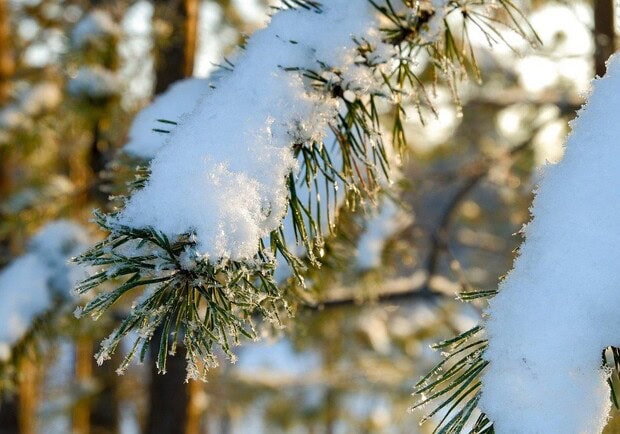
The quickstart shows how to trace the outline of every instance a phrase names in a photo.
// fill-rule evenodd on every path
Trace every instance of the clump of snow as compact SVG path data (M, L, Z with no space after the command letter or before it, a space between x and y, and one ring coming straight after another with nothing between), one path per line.
M47 225L33 237L30 243L29 252L37 255L50 271L49 288L57 295L68 297L76 284L85 278L87 274L83 267L71 264L68 261L82 253L90 246L91 240L85 229L78 224L65 220L59 220Z
M27 253L15 260L0 272L0 360L9 357L11 346L24 336L34 319L50 308L54 299L59 297L68 298L74 285L88 276L83 268L67 263L70 258L84 251L89 246L89 237L82 227L72 222L61 220L46 225L32 240Z
M512 272L500 285L501 291L491 302L487 324L489 347L485 357L491 362L483 379L481 407L493 419L497 433L599 433L605 425L610 407L609 390L606 383L609 374L601 367L601 353L606 346L619 346L620 316L616 313L620 302L617 273L620 269L618 204L620 200L620 161L618 124L620 109L620 56L609 59L607 76L595 81L589 101L572 124L572 132L568 139L563 160L555 166L549 166L540 184L532 210L532 221L524 230L526 238Z
M170 136L166 133L154 131L154 129L169 130L174 129L176 125L159 122L159 120L166 120L179 124L192 112L198 103L210 89L209 85L212 81L211 79L189 78L174 83L167 91L156 98L153 103L139 112L133 121L129 133L129 140L123 149L128 153L144 159L152 159Z
M91 66L89 67L83 67L78 70L75 76L71 78L67 86L68 93L74 97L78 97L98 99L111 97L119 94L121 90L121 83L116 74L112 71L100 66Z
M151 163L151 176L146 187L133 195L118 218L118 222L136 227L152 226L172 237L188 232L196 233L200 252L214 258L249 259L257 252L259 241L279 226L287 208L287 191L286 177L298 167L292 148L295 139L307 142L322 142L328 132L328 125L341 108L337 100L308 86L301 73L285 70L292 67L321 71L326 66L345 71L354 63L357 51L354 38L375 40L378 25L371 6L366 0L333 0L324 4L322 13L301 9L286 10L275 15L268 28L254 34L232 72L222 79L208 97L201 100L192 113L170 132L170 136ZM351 88L355 89L366 84L351 83Z
M121 32L121 28L107 12L100 9L96 9L87 14L83 19L81 19L73 29L71 35L71 41L74 46L79 48L91 43L96 43L102 39L106 38L119 36Z
M0 345L3 358L7 358L10 354L10 347L25 334L34 318L46 310L51 304L51 295L47 287L47 283L50 276L50 271L42 262L40 256L33 254L27 254L14 261L0 273L0 295L2 299L0 306Z

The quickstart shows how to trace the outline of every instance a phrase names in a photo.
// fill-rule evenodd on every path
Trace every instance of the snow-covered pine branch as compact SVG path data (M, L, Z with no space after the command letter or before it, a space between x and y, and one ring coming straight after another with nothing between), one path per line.
M0 370L19 354L20 347L26 345L29 336L34 337L32 331L36 326L37 320L57 310L68 301L74 302L72 291L76 284L88 276L85 269L69 262L71 258L85 251L92 241L82 226L66 220L58 220L48 224L37 233L30 242L27 253L16 259L0 272Z
M499 290L476 294L470 293L467 298L491 297L487 322L436 347L444 351L444 360L418 383L419 407L434 402L436 407L430 414L445 415L436 429L440 432L459 432L467 428L472 432L593 434L603 432L611 405L609 376L612 370L601 356L609 346L619 347L620 322L617 311L620 301L616 275L620 267L617 244L620 227L618 216L620 159L616 127L620 105L620 57L616 55L608 60L606 76L594 81L588 100L571 124L572 132L567 140L564 158L556 165L546 167L531 210L532 220L523 230L525 238L512 270L499 286Z
M123 295L140 287L146 288L127 319L103 344L98 360L106 360L129 330L140 332L133 351L142 354L156 327L163 327L158 366L164 372L166 356L181 338L188 351L189 376L199 377L198 361L206 368L216 363L212 346L217 343L232 358L229 340L237 342L240 336L256 337L251 320L256 315L279 323L278 314L287 305L275 279L276 255L289 265L300 279L300 261L289 245L302 244L310 261L322 252L322 239L335 223L335 211L341 202L350 209L379 192L380 180L390 175L387 141L398 153L404 148L402 99L411 96L424 101L424 91L413 69L418 57L429 56L443 77L452 83L476 62L465 57L467 40L457 41L448 21L452 17L459 27L471 19L483 27L497 24L492 6L516 13L510 1L499 1L480 6L480 1L408 1L331 0L323 2L302 0L284 2L285 8L274 15L268 27L255 33L231 64L231 70L212 80L190 80L176 86L140 114L130 132L129 152L144 158L151 158L149 179L135 190L121 211L107 216L98 213L97 220L111 235L80 258L81 262L104 268L77 288L83 293L108 280L122 280L116 290L99 295L80 312L97 317ZM391 134L382 130L379 118L391 112L394 116ZM286 236L281 223L289 213L294 240Z

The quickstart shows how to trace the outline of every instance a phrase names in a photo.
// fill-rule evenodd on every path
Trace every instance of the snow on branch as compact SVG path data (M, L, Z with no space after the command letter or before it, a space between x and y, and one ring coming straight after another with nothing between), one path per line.
M229 341L237 343L241 336L256 337L251 318L257 316L275 321L287 304L274 278L278 258L287 264L301 281L301 262L292 245L302 244L311 265L322 252L322 236L335 225L335 211L341 203L351 209L376 196L384 179L390 176L388 140L397 153L405 148L402 99L425 91L412 68L418 55L427 53L449 82L473 64L464 57L466 40L458 44L448 26L448 14L489 24L497 19L477 2L333 0L323 2L290 0L273 16L268 27L255 33L227 72L212 80L188 80L175 86L139 115L131 129L127 152L151 160L148 178L139 180L123 209L111 215L97 214L96 220L111 236L82 255L79 261L104 268L79 285L78 292L86 292L109 280L120 281L116 290L96 296L80 313L98 316L125 294L137 288L146 288L126 320L103 344L98 360L106 360L129 330L140 332L134 351L142 354L157 327L164 328L158 363L160 370L165 371L166 354L182 339L188 351L189 376L199 377L198 360L206 368L216 363L212 346L219 345L232 358ZM386 133L379 119L391 111L394 115L391 133ZM282 227L288 213L293 230ZM500 0L495 6L509 8L510 2ZM464 8L480 11L468 18Z
M196 235L198 252L208 257L247 260L257 253L260 239L277 229L287 209L287 177L298 165L291 143L296 140L301 144L321 143L327 134L329 121L338 116L339 102L323 92L310 92L301 74L291 72L286 69L317 70L324 64L327 69L341 71L349 87L367 93L373 82L364 69L356 65L357 46L351 35L364 39L375 38L377 24L367 2L363 1L333 1L319 13L299 9L284 11L274 16L269 27L256 33L248 42L244 54L236 65L233 73L221 80L218 86L195 110L182 126L173 130L168 143L160 150L151 164L151 175L146 187L133 195L117 219L120 223L135 227L155 227L169 237L191 232Z
M90 240L84 228L70 221L58 220L47 225L31 240L27 253L16 259L0 272L0 362L7 362L12 355L13 347L19 344L29 332L38 317L53 309L57 303L72 299L72 289L78 282L86 277L86 272L83 268L69 263L71 258L83 252L90 245Z
M617 314L620 298L615 274L620 267L617 243L620 232L617 205L620 199L620 156L616 126L620 104L620 56L609 59L606 77L595 81L591 95L573 123L564 158L559 164L547 167L532 208L532 220L523 231L526 238L512 272L501 284L499 294L491 300L486 328L490 342L485 357L490 363L483 377L481 406L493 421L497 432L599 433L605 425L611 403L607 379L610 373L602 368L601 354L606 347L619 345L620 320Z
M567 140L564 159L555 166L547 166L531 210L532 220L523 230L525 238L512 270L499 286L499 290L465 294L467 299L491 297L486 323L436 346L443 351L444 360L419 382L416 392L419 397L418 408L434 403L434 408L427 417L442 415L437 432L514 433L602 433L611 406L610 391L610 368L602 355L609 346L619 347L620 318L617 312L620 301L616 275L620 267L620 257L617 253L620 224L618 205L620 198L620 155L616 127L620 105L620 56L609 58L607 76L595 80L588 101L571 125L572 131ZM614 349L613 353L618 370L618 352Z

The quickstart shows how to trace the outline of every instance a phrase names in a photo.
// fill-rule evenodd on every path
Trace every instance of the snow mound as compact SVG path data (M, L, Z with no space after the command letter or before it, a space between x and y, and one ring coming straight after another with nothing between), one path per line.
M0 272L0 360L9 358L11 346L24 336L34 319L52 306L53 299L59 297L66 298L70 296L72 288L88 275L82 267L68 264L68 259L86 250L90 242L88 236L83 227L68 221L60 220L47 225L32 239L27 253L15 260Z
M165 92L156 98L153 103L139 112L133 121L129 133L129 140L124 149L126 153L145 159L152 159L163 145L170 135L163 132L154 131L154 129L168 130L173 129L175 124L165 123L160 120L172 122L179 124L191 113L202 98L209 90L210 79L198 78L191 78L177 81Z
M268 28L256 32L249 40L232 73L221 79L216 88L194 108L193 113L174 128L151 164L151 176L146 187L133 195L117 219L121 223L136 227L151 226L172 237L189 232L196 233L199 251L208 257L239 260L251 258L257 253L259 240L278 228L287 210L287 176L298 167L291 145L296 141L321 142L329 131L328 124L337 114L340 108L337 100L308 88L301 73L286 69L292 67L321 71L325 65L344 71L343 75L360 83L352 87L361 89L368 85L367 76L354 63L357 45L354 40L372 39L378 25L370 4L365 0L333 0L324 4L322 13L303 9L286 10L275 15ZM187 108L191 110L192 101L188 101Z
M501 284L499 294L491 300L487 325L489 347L485 357L491 362L483 379L481 406L493 421L497 433L601 433L607 419L610 403L607 372L601 368L601 353L606 346L620 346L620 317L617 312L620 301L620 291L618 287L620 222L620 147L620 55L609 59L607 76L595 81L589 100L573 123L563 160L555 166L548 166L537 192L532 211L532 220L524 230L526 238L513 270Z
M89 67L83 67L78 70L76 76L70 79L67 88L70 95L74 97L78 97L98 99L111 97L119 94L121 90L121 82L116 74L112 71L99 66L91 66Z

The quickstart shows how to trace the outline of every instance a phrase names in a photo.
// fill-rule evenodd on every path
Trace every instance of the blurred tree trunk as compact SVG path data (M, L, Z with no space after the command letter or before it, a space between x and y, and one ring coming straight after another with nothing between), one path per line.
M18 387L19 395L19 425L21 434L36 434L37 430L36 423L36 418L38 403L38 386L40 382L40 374L37 361L27 356L22 359L19 366L20 376Z
M0 434L34 434L34 418L37 400L37 382L34 377L37 373L34 363L25 356L19 369L21 376L18 382L17 395L0 400ZM12 80L15 72L15 62L13 55L10 6L8 0L0 0L0 108L5 107L10 102ZM12 147L3 145L0 149L0 202L11 192L13 181ZM3 265L4 250L11 250L10 239L0 239L0 266Z
M4 397L0 402L0 434L20 434L18 418L18 409L19 405L17 396L11 396L9 397Z
M75 350L75 378L82 387L87 387L89 383L96 382L97 391L93 397L89 390L83 390L85 396L78 401L73 411L73 434L117 434L119 430L118 385L118 377L115 370L121 361L121 356L117 353L113 355L111 360L101 366L97 366L93 355L96 351L97 345L90 336L83 336L77 339Z
M92 359L91 347L92 343L89 338L81 337L77 339L75 346L75 364L74 373L75 379L78 385L82 386L92 379L91 357ZM73 410L73 434L90 434L90 406L88 401L81 396Z
M614 0L594 0L594 31L595 53L595 71L597 75L602 77L606 71L606 67L605 63L610 55L614 53L616 49Z
M189 398L187 414L186 429L185 434L207 434L207 427L203 423L202 415L204 411L203 400L201 399L204 392L202 383L198 381L190 381L188 386L189 388L188 394Z
M195 54L197 39L198 9L199 4L198 0L154 0L155 7L153 16L155 32L158 36L156 58L156 72L155 95L163 92L173 83L185 77L189 77L193 74Z
M149 395L149 412L145 434L183 434L187 431L190 396L190 389L185 381L186 371L185 351L180 346L175 356L167 356L167 371L165 375L159 374L155 362L151 360L151 381ZM151 349L154 360L157 353L157 346L160 341L162 331L160 329L155 333L151 342Z
M122 358L120 353L115 353L110 361L100 366L97 365L93 355L98 348L99 344L90 339L91 349L89 356L89 361L91 365L96 371L95 379L100 383L100 388L91 405L91 434L118 434L120 430L119 397L118 394L119 382L116 368L120 365Z
M10 96L12 80L15 70L15 64L11 36L11 18L9 0L0 0L0 108L5 107L10 100ZM13 169L12 147L3 145L0 149L0 202L11 192L13 183ZM2 266L3 258L9 254L5 254L4 250L11 250L10 239L0 239L0 264Z
M15 63L13 57L11 38L11 30L10 13L8 0L0 0L0 107L4 106L9 99L11 83L15 68Z
M156 58L156 74L155 93L159 94L167 90L170 85L180 79L191 76L193 72L196 46L198 13L199 0L154 0L155 7L153 16L155 32L159 34ZM149 398L149 408L145 434L197 434L200 419L190 404L193 400L192 395L196 393L196 387L191 387L185 382L186 374L185 350L181 344L177 349L176 355L167 357L167 371L165 375L158 374L154 361L151 362L151 380ZM161 333L160 329L155 334L151 342L151 354L156 355Z

